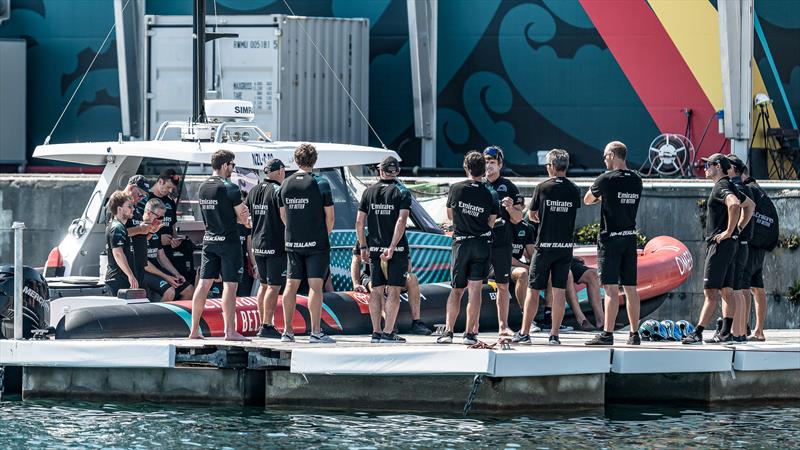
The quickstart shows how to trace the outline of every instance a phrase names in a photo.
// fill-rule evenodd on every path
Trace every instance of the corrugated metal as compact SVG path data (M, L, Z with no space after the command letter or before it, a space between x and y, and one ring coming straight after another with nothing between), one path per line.
M344 143L366 145L368 141L367 125L312 43L312 39L368 118L369 23L367 19L314 18L277 15L263 16L230 16L208 17L209 29L217 20L222 32L239 33L239 38L222 38L207 46L207 88L216 87L218 97L253 101L257 123L275 139ZM146 103L150 138L163 120L187 120L191 109L191 18L184 16L147 16L147 89L150 94Z
M0 40L0 164L25 164L26 160L25 146L26 114L26 42L22 40Z

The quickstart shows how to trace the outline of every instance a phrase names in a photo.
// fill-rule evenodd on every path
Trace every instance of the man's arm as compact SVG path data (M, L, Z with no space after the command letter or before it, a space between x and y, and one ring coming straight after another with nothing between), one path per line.
M356 220L356 224L357 244L359 253L363 259L366 256L368 259L368 252L364 227L365 226L366 214L364 211L359 210L357 214ZM359 269L360 271L360 264Z
M325 217L327 228L329 235L333 231L335 218L334 213L334 206L325 206L324 209L325 213Z
M165 269L181 280L181 282L185 281L184 277L180 273L174 266L167 256L163 249L159 249L157 255L157 259L160 265Z
M601 201L601 197L597 197L593 194L591 189L589 189L584 196L583 200L584 204L589 205L591 205L597 203Z
M494 228L494 225L496 221L497 215L495 214L490 214L489 216L488 223L490 227L490 228Z
M738 227L741 230L745 228L751 219L754 212L755 206L754 201L747 196L745 202L741 203L741 212L739 220Z
M112 249L112 254L115 260L117 265L125 274L128 278L131 289L138 289L138 282L135 277L132 270L129 266L122 247L116 247Z
M712 238L718 243L731 237L739 219L739 215L741 208L738 198L732 192L725 196L725 203L728 213L728 221L726 230L722 233L716 235Z
M383 256L385 260L390 260L393 256L394 251L399 242L405 234L406 226L408 218L410 211L409 209L401 209L398 219L395 225L394 232L391 243L388 249L384 251Z
M522 221L523 217L522 208L523 210L523 204L515 204L511 198L512 197L507 197L503 200L502 205L509 214L509 219L512 224L517 224Z
M285 226L287 222L286 219L286 210L284 206L281 206L280 209L280 216L281 220Z
M249 215L249 211L247 207L244 203L240 203L234 207L237 217L237 222L243 225L248 228L252 228L252 226Z
M528 217L530 221L537 223L541 222L540 221L538 213L538 211L529 210L528 213Z

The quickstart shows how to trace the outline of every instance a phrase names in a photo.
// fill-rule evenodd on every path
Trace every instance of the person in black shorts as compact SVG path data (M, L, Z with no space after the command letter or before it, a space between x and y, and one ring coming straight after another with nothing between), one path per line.
M124 224L133 216L133 202L130 196L122 191L116 191L110 196L106 206L107 210L112 216L106 229L105 234L108 259L108 266L104 280L112 296L116 296L120 289L139 289L139 284L133 270L134 261L133 244Z
M500 335L512 336L513 332L508 325L509 302L510 298L509 285L511 272L514 234L514 225L522 221L522 211L524 204L524 199L515 184L500 174L503 167L503 152L501 148L496 146L489 146L482 152L486 163L486 182L495 192L500 202L499 219L494 227L491 254L491 270L497 289L498 330Z
M641 345L641 339L638 333L640 313L640 300L637 290L637 251L636 218L643 188L641 177L626 167L627 148L622 142L614 141L606 145L603 154L603 159L608 171L598 177L584 196L584 202L588 205L601 203L601 216L597 255L600 276L605 292L605 322L603 331L585 344L588 345L614 345L613 333L619 309L619 285L623 287L627 305L627 313L631 330L627 341L627 345Z
M192 317L192 327L188 338L193 339L203 338L199 327L208 293L216 278L221 275L223 286L222 303L225 340L243 341L248 339L237 332L235 320L236 293L238 284L243 272L241 249L237 222L250 227L248 211L242 201L239 187L229 180L235 166L233 153L227 150L218 150L211 155L212 174L199 188L198 199L206 229L204 234L200 272L200 280L193 296Z
M577 211L580 206L580 189L565 176L569 165L569 155L565 150L553 149L547 153L545 166L551 178L539 184L536 188L530 204L528 214L531 221L539 224L536 245L536 251L531 261L529 281L524 310L522 328L514 337L513 342L530 344L530 329L538 308L539 298L539 291L547 289L549 282L553 287L552 326L548 343L552 345L560 345L558 334L565 311L565 290L572 257L574 224Z
M150 231L150 224L145 222L143 218L143 204L140 203L145 196L150 186L149 182L141 175L135 175L130 178L124 191L132 200L132 204L133 208L132 215L125 223L128 234L133 242L134 262L132 268L137 279L140 288L145 289L144 279L147 262L147 236Z
M147 237L147 265L145 269L144 282L149 294L151 301L161 301L168 302L177 299L184 300L191 299L194 291L194 287L191 282L186 280L174 266L166 255L158 232L162 225L166 210L165 206L159 198L153 198L145 204L143 216L144 221L152 224L151 232Z
M321 328L321 314L323 298L324 280L329 270L330 260L330 250L329 235L334 225L334 207L331 188L327 180L313 173L313 167L317 160L317 151L313 145L305 143L298 146L294 153L294 161L300 170L285 179L281 188L279 197L281 216L285 225L285 247L287 254L287 283L282 299L285 328L281 340L285 342L294 342L294 334L290 327L296 306L296 296L302 280L307 279L309 288L308 306L311 320L311 332L308 343L335 343L334 339L324 333Z
M767 310L766 294L763 277L763 264L767 249L755 246L750 242L748 248L748 259L744 276L749 278L745 285L750 285L750 293L745 293L745 318L750 318L751 302L751 295L755 305L755 326L748 340L759 342L765 341L764 328L764 322ZM766 197L766 193L754 178L750 176L747 166L740 160L741 164L737 168L737 172L740 173L744 184L749 187L753 195L753 200L756 205L763 200L762 197Z
M253 188L248 195L247 205L252 217L252 247L260 283L257 296L261 325L257 337L281 339L281 334L274 325L274 315L280 290L286 284L287 262L284 239L285 227L280 215L279 193L281 185L285 178L285 164L279 159L275 158L268 161L264 167L265 179Z
M452 289L449 295L446 308L446 328L444 334L437 339L437 343L453 343L454 328L460 309L460 305L464 290L468 289L468 301L465 333L462 340L463 344L472 345L477 343L477 330L481 301L481 288L489 272L492 232L499 210L499 201L495 192L489 188L482 178L486 169L486 162L482 154L476 151L471 151L465 156L463 165L468 179L454 184L450 187L447 203L447 213L454 226L452 252Z
M529 268L530 262L535 251L536 231L535 227L527 219L513 225L514 233L514 239L512 243L512 260L511 281L515 283L514 296L520 309L524 309L524 304L529 276Z
M379 181L365 190L360 201L356 221L356 233L362 260L369 261L371 278L370 315L373 327L372 343L405 343L405 339L393 332L400 302L400 292L407 284L408 269L410 262L410 250L405 234L405 230L411 206L411 193L396 179L400 171L398 159L388 155L379 165ZM381 317L385 317L384 327L381 332ZM387 296L384 301L384 290ZM365 234L365 224L368 230Z
M732 285L735 253L737 244L734 238L741 208L736 189L726 174L730 166L729 160L722 154L716 153L704 159L706 176L715 182L707 202L706 236L707 250L704 274L704 302L696 329L682 340L682 344L703 344L702 333L709 323L716 310L721 288ZM730 339L728 335L719 341L723 342Z
M736 254L734 264L733 289L722 289L723 303L723 317L733 317L733 323L729 329L733 342L747 342L747 320L749 316L746 305L746 296L748 296L751 285L751 277L748 270L749 248L749 242L753 233L752 217L755 210L754 194L750 187L744 184L741 177L745 163L735 155L728 155L728 159L731 164L727 174L738 192L741 205L741 211L737 227L738 234ZM735 305L734 310L726 314L726 306Z

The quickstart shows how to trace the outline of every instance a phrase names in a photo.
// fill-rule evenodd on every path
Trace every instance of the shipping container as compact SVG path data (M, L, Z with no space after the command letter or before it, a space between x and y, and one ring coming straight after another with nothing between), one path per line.
M0 40L0 164L9 165L25 165L26 159L26 40Z
M368 118L369 22L365 19L317 18L279 15L208 17L208 31L237 34L239 37L226 37L209 42L206 47L206 98L240 99L253 102L257 123L276 140L329 142L368 145L367 125L358 109ZM190 16L145 16L145 88L144 111L147 137L152 138L164 120L188 120L191 114L192 88L192 21Z

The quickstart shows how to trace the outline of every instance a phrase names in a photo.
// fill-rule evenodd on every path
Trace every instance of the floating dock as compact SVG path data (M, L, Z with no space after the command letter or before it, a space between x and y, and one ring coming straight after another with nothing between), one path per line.
M561 334L562 346L547 346L545 333L534 334L534 345L472 349L460 344L436 345L432 336L410 336L407 344L369 344L369 336L337 336L338 344L308 345L303 337L290 344L268 339L234 344L218 339L195 341L180 339L0 341L0 365L22 367L21 392L23 399L45 398L104 401L112 400L279 406L360 410L383 410L504 413L548 409L597 408L608 402L658 402L800 401L800 330L768 330L766 343L686 346L676 342L645 342L639 348L623 345L628 333L617 333L614 347L588 347L583 344L592 334L578 332ZM495 341L494 334L481 336L489 345Z

